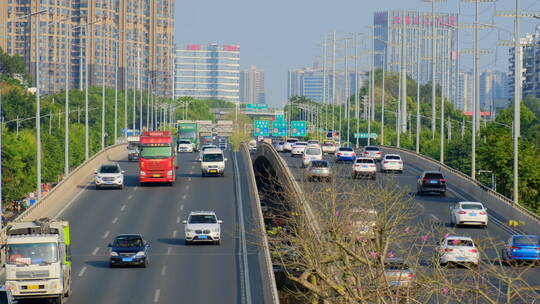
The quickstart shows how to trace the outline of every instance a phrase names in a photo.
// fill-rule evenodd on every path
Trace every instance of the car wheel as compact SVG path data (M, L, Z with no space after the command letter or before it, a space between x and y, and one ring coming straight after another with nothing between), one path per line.
M443 267L447 267L448 265L448 263L446 262L440 262L440 266Z
M202 177L206 177L206 175L203 171L201 174Z
M372 178L372 180L376 180L376 175L373 175Z
M330 178L326 178L326 182L328 183L332 182L332 178L328 177Z
M417 194L418 196L422 196L423 195L423 191L419 190L417 190Z
M124 185L121 185L117 188L120 190L122 190L124 187Z
M214 241L215 246L216 245L220 245L221 244L220 240L216 240L218 241Z
M441 192L440 195L441 197L445 197L446 196L446 192L444 191L445 192Z
M111 268L115 268L116 267L113 263L109 263L109 267Z
M142 268L147 268L149 264L148 258L146 258L144 263L140 266L142 266Z
M191 241L187 240L185 240L185 244L186 246L191 245Z

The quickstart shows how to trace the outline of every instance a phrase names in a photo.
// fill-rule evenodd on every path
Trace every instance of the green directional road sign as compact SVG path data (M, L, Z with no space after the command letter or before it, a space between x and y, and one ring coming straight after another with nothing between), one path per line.
M368 137L368 133L354 133L354 138L366 138L371 137L369 138L376 139L377 137L377 133L370 133Z
M251 111L260 111L269 109L267 104L246 104L246 110Z
M281 111L276 111L275 114L275 120L278 121L283 121L284 119L284 111L279 110Z
M291 136L296 137L303 137L307 135L306 130L307 132L307 125L306 121L291 121Z
M269 136L270 132L270 121L266 120L255 120L254 122L253 135L256 136Z
M276 120L272 122L272 135L275 136L287 136L287 122L282 120Z

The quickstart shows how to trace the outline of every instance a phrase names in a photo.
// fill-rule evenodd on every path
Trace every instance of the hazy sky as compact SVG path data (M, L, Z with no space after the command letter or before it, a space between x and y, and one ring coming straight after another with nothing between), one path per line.
M287 87L287 69L312 66L314 62L321 62L323 34L336 30L338 37L343 37L353 32L368 33L375 11L401 9L429 12L431 8L430 4L417 0L272 0L265 1L254 0L182 0L175 3L175 43L180 45L186 43L200 43L239 44L241 48L241 69L254 65L266 72L266 100L271 105L281 105L286 101ZM506 70L508 65L507 48L496 48L496 39L510 39L508 32L492 30L483 30L481 36L481 48L495 50L494 54L483 56L481 63L483 69L493 69ZM494 23L513 31L513 24L510 18L492 17L495 10L513 10L513 0L501 0L495 3L480 4L481 23ZM446 4L436 4L436 9L449 12L461 12L460 17L462 23L472 22L474 4L462 3L458 0L448 0ZM533 32L540 20L530 19L523 19L522 32ZM540 10L539 0L521 0L521 8L536 11ZM472 48L471 31L463 31L461 35L462 48ZM461 70L469 70L470 55L463 55Z

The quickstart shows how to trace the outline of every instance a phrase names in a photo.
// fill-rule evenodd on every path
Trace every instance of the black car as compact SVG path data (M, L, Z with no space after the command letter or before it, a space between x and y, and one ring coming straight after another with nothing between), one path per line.
M419 196L425 193L431 192L435 192L441 195L441 196L445 196L447 187L446 180L444 176L441 172L437 171L424 171L421 176L418 177L417 186L417 192Z
M132 265L144 267L148 267L148 253L149 245L140 234L122 234L115 237L113 243L108 245L111 249L109 263L110 261L110 267Z

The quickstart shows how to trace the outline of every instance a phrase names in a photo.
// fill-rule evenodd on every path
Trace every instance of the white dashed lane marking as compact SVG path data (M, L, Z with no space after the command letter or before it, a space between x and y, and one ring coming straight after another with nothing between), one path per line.
M116 224L118 221L118 217L115 217L112 222L114 224Z
M93 250L92 255L95 256L96 255L100 248L98 247L97 247Z
M130 194L128 197L128 200L131 200L133 197L134 196Z
M164 276L166 275L167 266L163 266L161 271L161 275Z
M177 234L177 232L175 229L172 234L172 238L176 238Z
M126 206L127 205L123 205L120 210L122 212L125 210Z
M108 231L104 233L106 234L103 235L103 239L106 239L109 235L110 232Z
M154 298L154 303L160 302L159 301L160 293L160 289L158 289L155 291Z
M87 269L87 266L86 266L82 268L78 275L80 277L82 277Z

